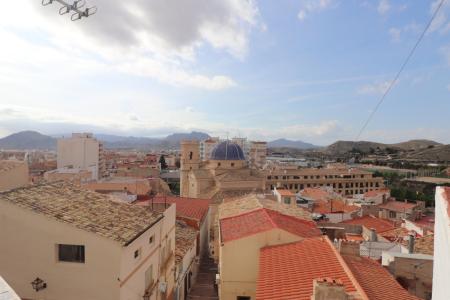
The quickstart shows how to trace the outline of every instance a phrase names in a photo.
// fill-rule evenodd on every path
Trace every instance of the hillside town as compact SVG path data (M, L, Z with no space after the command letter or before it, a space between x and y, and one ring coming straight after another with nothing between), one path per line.
M0 32L0 300L450 300L450 107L450 0L279 0L15 0L1 2Z
M445 282L450 270L448 260L450 233L450 187L436 187L434 206L419 200L399 199L393 196L386 178L374 176L374 171L360 164L325 161L314 167L305 159L306 166L299 166L297 162L267 156L267 143L240 138L226 139L216 138L181 140L178 150L149 151L126 149L107 149L92 133L75 133L70 136L57 139L56 150L3 150L0 165L0 273L3 284L0 291L14 296L5 299L281 299L432 299L447 299Z

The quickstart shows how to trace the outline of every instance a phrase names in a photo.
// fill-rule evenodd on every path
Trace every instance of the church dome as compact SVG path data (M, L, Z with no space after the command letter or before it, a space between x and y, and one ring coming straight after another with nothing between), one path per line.
M211 160L245 160L244 152L240 146L234 143L227 141L225 141L220 143L214 147L211 153Z

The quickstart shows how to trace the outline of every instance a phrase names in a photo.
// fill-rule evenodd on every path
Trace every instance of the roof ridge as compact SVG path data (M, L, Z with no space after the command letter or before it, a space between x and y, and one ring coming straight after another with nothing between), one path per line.
M342 256L337 250L331 242L328 237L329 236L325 236L325 240L335 255L338 261L342 267L352 283L355 287L358 292L361 296L363 300L369 300L369 298L362 287L357 280L355 275L354 275L349 267L346 263Z
M278 225L272 218L269 214L268 211L269 210L265 210L267 209L263 207L262 210L264 210L264 213L267 217L274 228L278 228L281 229Z
M315 223L311 220L305 220L305 219L290 215L285 214L279 211L269 208L264 207L262 208L271 212L282 216L286 218L290 219L304 223L310 224L311 225L315 225Z
M226 220L234 218L236 218L247 215L254 213L255 213L264 209L265 208L258 208L256 209L244 212L239 214L226 217L222 218L220 218L220 221Z
M323 240L323 236L318 236L320 237L315 237L303 238L303 239L291 242L289 242L281 244L271 245L265 246L260 248L260 251L276 248L290 245L303 243L312 240Z

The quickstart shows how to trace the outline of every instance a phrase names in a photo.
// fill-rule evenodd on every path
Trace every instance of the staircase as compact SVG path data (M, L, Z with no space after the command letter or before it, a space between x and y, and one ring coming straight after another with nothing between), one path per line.
M196 283L192 287L188 295L187 300L218 300L219 298L215 286L215 276L217 272L217 266L212 258L207 257L203 257L200 264L199 271L197 275Z

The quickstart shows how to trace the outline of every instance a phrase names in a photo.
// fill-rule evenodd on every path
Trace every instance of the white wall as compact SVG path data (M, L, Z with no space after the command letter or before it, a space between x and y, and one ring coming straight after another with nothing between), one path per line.
M434 245L433 283L433 300L448 300L450 297L449 287L450 269L450 219L448 213L448 206L449 204L445 197L443 187L436 187L435 204L435 222Z
M76 168L86 169L90 167L95 166L93 174L93 179L99 179L99 154L100 144L97 140L93 138L77 137L71 137L73 138L58 139L57 144L57 169L63 168L68 166L72 166Z

